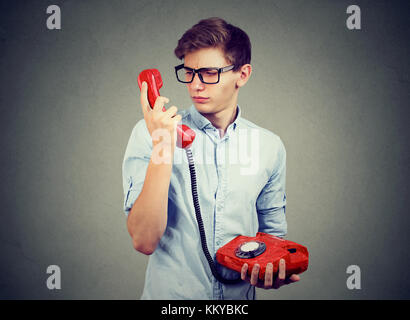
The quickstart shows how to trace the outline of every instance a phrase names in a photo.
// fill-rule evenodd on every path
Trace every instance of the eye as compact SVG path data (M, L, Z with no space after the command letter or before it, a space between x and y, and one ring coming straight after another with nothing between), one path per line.
M208 76L213 76L217 75L217 72L215 71L206 71L205 75L206 74Z

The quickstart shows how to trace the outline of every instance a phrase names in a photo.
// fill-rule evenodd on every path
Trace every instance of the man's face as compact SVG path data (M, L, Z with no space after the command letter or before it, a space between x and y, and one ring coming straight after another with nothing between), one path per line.
M196 73L193 82L187 84L188 91L193 102L196 108L199 112L204 114L217 113L223 110L236 107L238 93L238 89L236 83L240 76L239 72L228 71L220 74L220 81L216 84L205 84L201 82L197 74ZM215 67L218 68L229 66L230 64L225 58L222 50L218 48L204 48L185 55L184 60L184 66L194 69Z

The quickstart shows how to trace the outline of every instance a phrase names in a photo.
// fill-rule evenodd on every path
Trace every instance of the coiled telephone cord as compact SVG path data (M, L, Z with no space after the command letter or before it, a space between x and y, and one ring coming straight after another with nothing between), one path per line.
M242 281L240 277L237 279L226 279L221 276L218 272L215 263L208 250L206 238L200 208L198 197L195 168L192 153L190 148L185 148L186 151L190 173L191 181L191 187L194 206L195 210L196 218L199 230L202 248L209 265L212 273L215 278L220 282L226 284L236 284Z

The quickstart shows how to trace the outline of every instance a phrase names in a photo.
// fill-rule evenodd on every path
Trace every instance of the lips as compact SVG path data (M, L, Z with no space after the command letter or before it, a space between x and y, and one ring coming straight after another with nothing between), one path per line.
M210 99L206 97L197 96L195 96L191 98L195 101L194 102L200 103L204 103L208 101Z

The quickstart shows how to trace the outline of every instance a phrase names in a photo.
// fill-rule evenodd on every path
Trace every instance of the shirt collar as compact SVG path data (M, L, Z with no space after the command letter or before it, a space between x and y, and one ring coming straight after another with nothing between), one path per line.
M192 105L189 110L189 114L190 114L193 121L198 128L202 130L203 129L207 127L213 127L212 123L205 117L197 111L197 110L194 105ZM240 119L241 115L241 110L238 104L237 109L237 113L234 122L229 125L228 128L233 128L234 131L237 126L238 120Z

